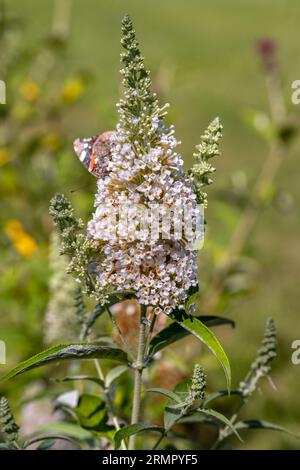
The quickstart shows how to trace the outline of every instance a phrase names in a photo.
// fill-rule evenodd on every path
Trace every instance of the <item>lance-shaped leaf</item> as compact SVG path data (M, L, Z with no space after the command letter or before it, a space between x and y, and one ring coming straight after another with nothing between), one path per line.
M48 423L40 427L35 430L36 433L42 433L62 434L68 436L73 439L81 441L92 440L93 436L93 432L89 430L84 429L77 424L66 422L57 422L55 423Z
M48 440L43 440L37 448L37 450L48 450L52 448L56 441L54 440L56 439L46 439Z
M169 325L152 338L149 347L149 356L151 357L157 352L163 349L173 343L191 334L191 332L186 329L178 323L174 322ZM202 323L208 327L211 327L221 325L229 325L234 327L234 322L230 319L224 317L214 316L198 316L192 318L198 318Z
M192 316L181 310L175 309L172 314L172 318L177 321L180 325L188 331L205 344L211 350L218 360L222 366L226 377L227 385L228 390L230 390L231 382L231 370L229 361L227 356L225 352L213 332L197 317Z
M60 382L79 381L90 381L95 383L103 388L104 388L104 384L103 380L102 380L97 377L85 375L80 375L76 376L67 376L61 379L56 379L56 382ZM121 366L124 367L126 366Z
M120 349L101 346L96 345L92 343L70 343L66 344L62 344L55 346L35 355L19 364L14 368L0 378L0 382L6 381L16 376L32 369L46 365L52 362L56 362L74 359L78 360L85 359L91 359L98 358L114 360L125 363L127 363L127 356L125 352Z
M85 338L89 335L88 334L97 320L106 310L104 307L99 304L96 304L96 305L92 312L91 313L85 320L82 331L82 337Z
M185 405L185 401L190 389L191 383L191 379L185 379L176 385L172 393L176 394L176 399L170 396L169 400L166 404L164 414L164 425L167 430L171 429L172 426L180 419L181 415L181 410Z
M145 424L137 423L139 424L134 424L126 426L117 431L114 438L115 442L115 446L117 450L120 446L122 441L123 440L133 435L144 432L155 432L164 433L165 431L163 427L155 425Z
M4 443L0 443L0 450L18 450L17 448L13 446L13 443L12 445Z
M164 411L164 425L167 430L171 429L172 426L180 419L181 415L181 409L177 407L175 406L177 405L171 405L167 404Z
M261 429L277 431L286 433L291 435L299 439L299 436L293 433L287 429L274 423L260 420L252 419L250 420L246 420L237 422L235 425L235 429L243 430L246 429Z
M29 439L24 442L23 447L24 449L36 443L38 443L44 441L51 441L51 447L55 442L57 440L63 440L71 442L76 444L76 441L70 437L65 435L51 434L50 435L38 436L33 437ZM45 448L41 449L41 447L38 448L41 450L46 450ZM46 448L50 448L50 444L49 442L49 447Z
M243 442L236 429L236 425L234 425L222 414L212 409L198 408L197 411L198 412L212 418L213 422L215 420L223 424L230 429L232 433L234 433L241 442Z
M178 403L182 402L181 401L180 397L174 392L168 389L160 388L151 388L144 391L149 392L151 392L160 394Z

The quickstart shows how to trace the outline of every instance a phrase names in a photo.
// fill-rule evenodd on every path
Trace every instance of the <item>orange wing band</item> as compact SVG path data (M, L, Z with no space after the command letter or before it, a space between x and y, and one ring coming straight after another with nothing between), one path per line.
M94 170L95 166L95 157L93 152L92 152L89 166L89 170L92 171Z

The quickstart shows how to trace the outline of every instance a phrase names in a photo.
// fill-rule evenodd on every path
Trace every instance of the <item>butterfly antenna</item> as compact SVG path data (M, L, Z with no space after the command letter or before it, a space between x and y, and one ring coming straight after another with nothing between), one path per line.
M70 190L70 192L71 194L83 189L84 189L88 187L88 184L86 184L84 185L79 187L75 189Z

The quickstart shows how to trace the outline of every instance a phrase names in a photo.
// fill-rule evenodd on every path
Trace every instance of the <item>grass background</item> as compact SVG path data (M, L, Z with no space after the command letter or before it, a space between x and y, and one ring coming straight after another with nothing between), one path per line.
M297 0L167 0L161 1L115 0L111 2L95 0L74 0L73 5L68 55L64 64L66 72L70 75L81 65L94 71L95 79L89 89L87 99L73 120L69 131L71 140L79 135L87 136L113 127L116 121L115 105L119 95L119 78L120 22L125 11L132 16L147 64L162 87L163 99L172 103L168 119L174 123L177 135L183 142L181 148L187 167L190 163L193 149L207 123L218 114L224 125L222 156L218 161L214 188L210 190L211 202L206 214L209 224L207 239L223 244L229 234L219 217L220 205L213 201L218 190L226 185L233 171L241 170L246 172L250 182L254 180L267 152L267 147L245 123L243 116L246 109L266 110L268 106L264 80L254 48L255 41L263 35L278 40L280 62L284 91L288 108L299 118L300 109L290 103L291 83L300 77L299 30L300 4ZM300 408L299 403L300 368L291 364L291 342L300 338L299 316L300 240L299 207L300 203L299 166L299 138L293 144L276 180L276 186L290 194L294 201L294 209L286 214L278 212L274 206L262 213L250 241L260 265L256 288L250 295L232 304L226 313L237 322L237 328L231 332L226 331L222 340L233 366L233 376L237 380L243 374L257 347L265 320L269 315L275 319L279 333L279 355L273 376L278 391L273 390L265 384L263 395L257 394L247 410L250 417L272 420L295 431L299 431ZM27 25L24 41L32 45L50 28L53 6L52 0L10 0L8 9L10 13L24 19ZM298 448L298 443L294 439L278 433L256 431L248 433L242 448ZM34 276L39 276L39 266L32 267L39 260L29 262L28 276L33 276L31 295L39 295L35 286ZM31 321L40 320L47 297L44 291L41 301L30 307L36 310ZM4 298L3 318L13 318L15 305ZM9 331L8 351L22 336L16 326L15 332ZM74 173L80 174L81 168L74 158ZM75 186L71 180L68 187L59 189L66 192ZM94 192L94 180L90 179L89 193ZM73 197L80 204L80 193Z

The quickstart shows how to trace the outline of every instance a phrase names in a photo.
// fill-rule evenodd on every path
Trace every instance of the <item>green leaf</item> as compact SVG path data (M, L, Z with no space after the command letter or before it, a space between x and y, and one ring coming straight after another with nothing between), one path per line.
M0 450L17 450L17 449L13 447L8 444L4 443L0 443Z
M37 449L38 450L49 450L55 443L56 442L55 439L48 439L46 440L41 442Z
M115 427L112 425L105 425L102 430L97 430L97 434L98 438L103 437L107 440L112 444L114 444L114 438L116 431Z
M177 422L180 417L182 408L185 404L185 400L189 392L191 384L191 379L185 379L177 384L174 389L172 393L176 395L176 400L170 396L170 400L166 403L164 414L164 424L166 429L169 430Z
M169 398L169 399L173 400L178 403L182 401L181 400L179 396L171 390L162 388L151 388L144 391L149 392L157 393Z
M25 441L23 447L24 449L30 446L31 445L36 443L50 440L53 441L52 445L54 444L56 440L63 440L74 443L74 440L67 436L63 435L45 435L43 436L37 436L32 438Z
M184 328L191 333L201 341L206 344L216 357L222 366L225 374L227 385L228 390L230 390L231 382L231 370L229 361L227 356L225 352L213 332L197 317L188 314L178 309L172 312L172 317Z
M176 322L172 323L162 330L155 336L152 339L149 346L149 356L151 357L157 352L163 349L169 345L191 334L191 332L186 329ZM225 324L230 325L234 328L234 322L228 318L215 316L199 316L194 318L198 318L202 323L208 327L216 326Z
M299 440L299 436L293 433L287 429L283 427L273 423L265 421L252 419L253 420L250 420L240 421L235 424L235 429L242 429L240 430L249 429L263 429L277 431L286 433L298 438Z
M100 308L102 307L98 304L97 303L95 307L89 316L87 318L84 327L85 327L85 331L88 335L88 333L91 329L92 328L96 321L106 310L104 307Z
M45 432L60 433L80 441L84 441L89 440L93 438L92 432L84 429L77 424L64 422L59 422L55 423L49 423L39 427L36 431L36 433L41 432Z
M19 364L14 368L0 378L0 382L6 381L18 375L38 367L46 365L51 362L55 362L65 360L78 359L76 360L98 358L115 360L121 362L127 362L127 356L125 352L120 349L96 345L92 343L68 343L55 346L35 355Z
M190 390L191 386L192 383L191 378L187 378L176 384L176 385L173 390L174 392L175 393L181 396L183 400L186 397Z
M128 370L128 367L124 365L120 365L122 366L118 366L110 370L106 376L105 381L105 386L108 387L121 375Z
M241 442L243 442L241 438L236 430L234 425L222 414L214 410L202 408L198 408L197 411L198 412L215 419L223 424L229 428L237 437Z
M227 396L228 397L234 395L238 395L242 397L242 395L241 391L237 389L238 390L229 390L231 391L226 390L222 390L212 393L205 398L203 402L203 406L206 407L208 403L209 403L212 401L221 397Z
M176 400L171 396L165 407L164 416L164 424L166 429L169 430L177 422L180 417L182 408L185 404L185 401L190 389L191 385L191 379L185 379L177 384L174 389L172 393L176 395Z
M155 425L145 424L137 423L139 424L132 424L124 427L117 431L114 438L115 442L115 449L119 449L120 446L122 441L123 440L131 436L139 433L148 431L149 432L155 432L164 433L164 428L160 426Z
M216 326L227 325L232 326L230 327L235 328L235 322L232 320L226 317L215 316L205 315L201 315L196 317L197 318L205 325L208 327L212 327Z
M171 429L172 426L177 422L180 417L181 413L181 409L175 406L169 405L168 404L165 408L164 415L164 425L167 430Z
M98 377L83 375L80 375L76 376L67 376L61 379L55 379L56 382L60 382L79 381L91 381L95 383L104 388L104 382L100 379ZM127 367L125 366L120 366L123 367Z
M79 420L80 424L83 428L97 431L104 430L108 419L106 404L99 396L91 394L82 394L79 398L77 407L74 410Z

